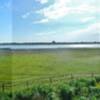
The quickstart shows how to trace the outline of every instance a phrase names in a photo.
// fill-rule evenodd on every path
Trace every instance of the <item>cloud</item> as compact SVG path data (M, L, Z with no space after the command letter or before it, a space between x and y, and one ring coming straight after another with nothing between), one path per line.
M89 25L89 26L82 29L76 30L75 32L75 30L71 32L67 33L64 33L64 34L66 38L66 40L70 41L71 40L82 40L80 41L84 40L88 40L88 41L92 39L92 40L96 41L100 41L100 22L96 22L96 23Z
M33 12L34 11L28 11L30 12L26 12L26 13L22 15L22 18L25 19L29 17ZM36 0L36 2L38 2L42 4L44 4L48 2L48 0ZM40 23L45 22L47 21L44 19L42 21L41 19ZM38 24L39 22L40 21L37 21ZM36 23L36 22L35 22L35 23Z
M21 17L24 19L28 18L30 15L34 13L34 10L32 10L23 14L22 15Z
M28 12L22 15L23 20L24 19L26 19L31 13L32 12Z
M91 24L88 26L84 28L78 29L73 30L69 32L66 32L66 30L61 31L61 33L56 31L52 30L48 32L37 33L35 37L36 41L52 41L53 40L58 41L62 42L60 41L64 42L67 41L65 42L69 41L67 42L76 41L100 41L100 22L96 22L92 24Z
M96 6L94 2L94 0L90 1L86 0L88 1L84 0L84 1L77 0L73 2L73 0L54 0L54 4L52 4L49 6L48 7L44 7L44 8L37 11L38 14L43 15L44 19L43 17L42 19L38 21L38 23L46 19L47 20L48 18L48 22L50 21L59 19L64 17L68 15L74 14L75 16L75 14L79 16L80 14L80 18L82 14L87 15L91 14L95 14L96 12L100 12L100 8L98 5L98 9ZM87 19L89 20L89 18L91 19L91 17L88 17Z
M95 13L96 11L96 7L94 5L86 4L82 4L76 7L72 7L71 10L72 13L81 14L91 13Z
M88 17L84 17L80 19L80 22L84 23L94 20L96 20L96 17L94 16L90 16Z
M32 22L36 24L39 23L46 23L50 20L46 19L42 19L42 20Z
M38 2L42 4L44 4L48 2L48 0L35 0Z
M53 19L57 19L62 17L66 15L66 13L69 13L69 8L66 7L66 3L69 3L70 0L55 0L55 3L54 4L49 6L49 7L42 9L38 11L37 12L37 13L42 14L44 15L42 16L46 17L44 18L49 20ZM43 19L42 18L42 20L43 20ZM40 20L40 22L41 22L41 21Z

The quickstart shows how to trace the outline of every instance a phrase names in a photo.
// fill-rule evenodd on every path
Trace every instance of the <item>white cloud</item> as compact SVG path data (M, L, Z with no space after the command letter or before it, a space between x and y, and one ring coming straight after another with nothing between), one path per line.
M50 20L46 19L42 19L42 20L35 21L32 23L37 23L35 24L40 23L46 23Z
M27 12L21 15L23 16L20 16L24 19L28 18L31 14L33 14L34 11L33 10L28 12Z
M23 19L24 19L28 18L33 12L34 11L30 11L25 13L21 16ZM35 0L38 2L42 4L47 3L49 1L47 0ZM45 22L46 22L45 19L44 19L40 21L40 23ZM38 20L37 23L39 23L39 22Z
M87 27L80 29L73 30L70 32L66 32L66 30L62 31L60 32L62 33L54 31L51 30L51 32L47 32L39 33L36 34L36 40L39 41L52 41L53 40L58 41L62 42L60 41L64 42L67 41L65 42L69 41L67 42L74 41L100 41L100 22L97 22L93 24L88 26L89 27Z
M45 18L49 20L53 19L57 19L62 17L66 15L67 12L68 14L70 10L68 10L70 9L66 7L66 3L69 3L70 0L55 0L55 3L52 5L48 7L41 10L37 11L37 13L43 14Z
M44 4L48 2L48 0L35 0L38 2L42 4Z
M83 14L89 13L93 13L97 10L94 10L97 8L93 5L87 4L82 4L78 6L74 8L74 6L71 10L71 12L78 14L78 13L80 14L84 13Z
M75 30L71 32L66 34L67 33L64 33L65 37L69 37L65 39L70 40L79 40L77 39L82 40L87 40L85 39L90 40L90 39L94 40L92 39L99 41L100 41L100 22L97 22L93 24L88 26L88 27L81 29L75 31Z
M37 11L37 13L38 13L44 16L44 18L40 20L40 24L41 22L41 20L45 20L46 19L47 20L48 18L48 21L54 20L65 17L66 16L72 14L78 14L76 15L83 14L85 15L90 14L96 14L94 13L98 11L99 13L100 8L98 5L98 9L96 6L94 0L90 1L86 0L88 1L84 0L85 1L75 0L73 3L73 0L54 0L54 4L51 5L42 9ZM89 20L89 16L87 19ZM75 2L75 6L74 4ZM90 18L91 20L91 17Z
M84 17L79 20L83 23L85 23L89 21L96 20L96 17L94 16L90 16L88 17Z
M28 12L22 15L23 20L24 19L26 19L30 14L30 12Z

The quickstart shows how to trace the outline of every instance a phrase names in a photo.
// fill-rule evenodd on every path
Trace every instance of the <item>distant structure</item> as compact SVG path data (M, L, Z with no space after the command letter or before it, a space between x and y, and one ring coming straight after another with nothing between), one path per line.
M52 43L53 44L55 44L57 42L53 40Z

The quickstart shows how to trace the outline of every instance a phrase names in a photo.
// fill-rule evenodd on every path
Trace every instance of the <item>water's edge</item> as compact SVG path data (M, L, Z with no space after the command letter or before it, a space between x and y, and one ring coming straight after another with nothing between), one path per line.
M62 44L64 45L61 44L57 45L59 44L55 45L47 45L49 44L45 45L41 44L43 45L18 45L14 44L16 45L0 45L0 49L51 49L64 48L100 48L100 44L72 44L68 45L70 44L66 45L68 44Z

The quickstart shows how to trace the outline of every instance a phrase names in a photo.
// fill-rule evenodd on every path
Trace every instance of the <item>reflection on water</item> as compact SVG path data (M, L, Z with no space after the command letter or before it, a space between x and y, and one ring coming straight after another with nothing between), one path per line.
M46 49L59 48L100 48L100 44L72 44L68 45L64 44L62 45L0 45L0 48L4 48L17 49Z

